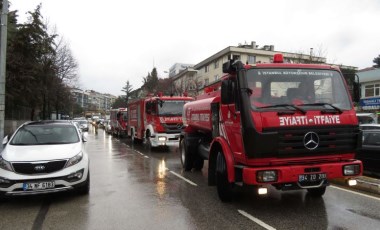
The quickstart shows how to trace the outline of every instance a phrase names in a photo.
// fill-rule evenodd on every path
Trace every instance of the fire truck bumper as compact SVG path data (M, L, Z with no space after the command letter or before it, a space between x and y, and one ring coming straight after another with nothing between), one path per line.
M352 161L338 162L318 164L308 165L273 166L269 167L254 168L246 167L243 168L242 175L243 183L249 185L260 185L271 184L277 187L283 188L288 186L289 187L306 188L323 186L328 184L328 180L340 178L346 179L347 181L361 175L363 169L362 162L358 160L354 160Z
M150 139L152 147L167 146L174 146L178 147L179 145L180 134L161 134L159 133Z

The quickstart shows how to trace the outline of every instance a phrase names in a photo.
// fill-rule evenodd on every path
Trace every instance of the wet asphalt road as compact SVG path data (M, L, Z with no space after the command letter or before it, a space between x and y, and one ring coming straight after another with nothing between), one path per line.
M90 156L91 182L91 190L89 196L80 196L68 193L27 197L16 197L0 202L0 229L317 229L380 229L380 198L352 192L331 185L322 199L314 199L306 195L305 191L294 191L282 192L272 189L266 197L258 197L251 188L238 188L233 203L223 203L219 201L215 187L207 187L207 166L202 171L182 172L177 149L150 151L140 144L132 145L129 139L118 139L106 134L101 130L96 136L91 129L87 136L86 148Z

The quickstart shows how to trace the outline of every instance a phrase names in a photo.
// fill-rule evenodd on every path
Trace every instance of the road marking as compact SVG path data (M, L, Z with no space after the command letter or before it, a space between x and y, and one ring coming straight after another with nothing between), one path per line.
M374 199L380 201L380 198L373 196L368 195L361 193L353 191L346 189L331 185L330 187L340 190L344 191L358 195L365 197Z
M238 210L239 213L244 216L258 224L266 229L271 230L276 230L276 229L267 224L260 220L254 217L246 212L242 210Z
M40 209L34 221L33 225L31 229L33 230L38 229L42 229L43 224L45 220L47 214L49 210L51 202L50 199L45 199L42 204Z
M139 151L135 151L138 153L142 156L144 156L144 154Z
M171 173L185 181L194 186L197 186L197 184L195 184L195 183L191 181L176 173L172 171L170 171Z

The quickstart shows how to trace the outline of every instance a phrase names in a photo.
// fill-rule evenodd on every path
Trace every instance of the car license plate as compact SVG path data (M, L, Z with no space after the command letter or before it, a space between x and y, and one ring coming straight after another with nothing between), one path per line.
M319 173L315 174L305 174L299 175L299 182L313 182L320 181L326 179L326 173Z
M44 182L28 183L24 183L23 185L23 189L24 191L29 190L42 190L52 188L56 187L55 186L55 182L53 181L49 181L51 182Z

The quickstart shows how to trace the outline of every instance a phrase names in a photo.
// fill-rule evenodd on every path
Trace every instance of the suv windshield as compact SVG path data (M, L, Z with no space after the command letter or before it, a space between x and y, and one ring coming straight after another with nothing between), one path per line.
M33 145L54 144L67 144L79 142L79 137L75 126L71 125L26 125L19 129L10 143L12 145Z
M158 114L162 116L182 116L183 105L189 101L172 100L168 100L164 101L160 100L158 104Z
M347 110L351 109L351 104L349 96L344 84L343 79L339 72L332 70L306 69L252 69L247 71L247 80L249 88L252 90L251 101L252 108L256 110L262 108L275 110L282 109L280 105L293 105L300 106L304 109L315 109L315 107L332 107L342 110Z

